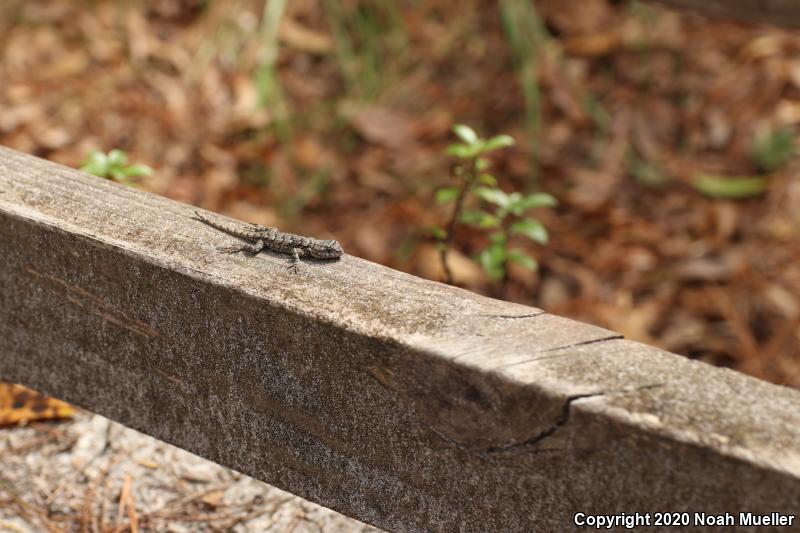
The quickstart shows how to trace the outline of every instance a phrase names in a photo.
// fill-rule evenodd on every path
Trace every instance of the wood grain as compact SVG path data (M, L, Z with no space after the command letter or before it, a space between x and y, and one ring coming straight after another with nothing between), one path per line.
M306 264L296 276L286 272L285 258L263 254L253 258L221 254L215 249L231 238L192 219L193 207L122 186L0 147L0 376L81 406L217 462L374 525L396 531L569 531L575 513L795 511L800 500L800 393L626 340L610 331L404 274L351 256L334 263Z

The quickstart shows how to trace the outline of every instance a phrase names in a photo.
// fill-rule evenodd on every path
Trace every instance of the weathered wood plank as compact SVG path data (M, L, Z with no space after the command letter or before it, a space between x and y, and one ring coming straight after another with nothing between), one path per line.
M796 0L653 0L654 2L676 8L693 10L711 16L725 18L748 23L766 23L791 28L800 28L800 3Z
M800 393L624 340L610 331L413 277L348 255L336 263L306 264L297 276L286 271L286 257L221 255L214 249L231 239L190 218L194 208L0 147L0 376L64 399L210 459L377 526L400 531L572 531L574 513L682 511L722 512L796 512L800 494Z

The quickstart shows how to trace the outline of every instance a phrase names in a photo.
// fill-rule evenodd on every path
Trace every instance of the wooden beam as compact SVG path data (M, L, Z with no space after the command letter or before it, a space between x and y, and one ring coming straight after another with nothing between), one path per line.
M653 0L656 2L673 8L693 10L709 16L729 19L747 23L765 23L790 28L800 28L800 1L796 0Z
M192 219L192 207L0 147L0 377L64 399L217 462L374 525L395 531L566 531L576 529L576 513L607 515L675 511L714 513L797 512L800 485L800 392L624 340L610 331L404 274L348 255L336 263L305 264L297 275L286 270L286 257L225 255L214 249L232 239Z

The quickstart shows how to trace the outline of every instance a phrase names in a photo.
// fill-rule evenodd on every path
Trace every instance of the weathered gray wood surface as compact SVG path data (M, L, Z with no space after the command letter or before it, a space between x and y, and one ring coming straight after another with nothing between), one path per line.
M298 276L286 272L286 258L263 255L251 258L221 254L214 249L232 239L190 218L194 208L0 147L0 379L22 383L107 416L129 426L364 521L397 531L569 531L574 513L797 511L800 500L800 393L622 339L613 332L407 275L351 256L336 263L305 264Z
M795 29L800 27L800 1L796 0L652 0L657 3L676 8L694 10L709 16L721 17L748 23L767 23Z

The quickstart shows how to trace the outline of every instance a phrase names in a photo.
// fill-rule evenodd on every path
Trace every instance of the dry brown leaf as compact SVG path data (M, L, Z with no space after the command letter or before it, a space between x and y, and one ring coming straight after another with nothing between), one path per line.
M225 496L225 490L219 489L220 490L215 490L204 495L200 500L209 507L213 509L218 507L223 504L224 494Z
M403 114L385 107L373 106L359 110L352 118L351 122L356 131L369 142L396 149L406 147L413 144L415 132L411 120Z
M651 300L641 303L635 303L631 292L618 292L615 302L608 304L599 304L595 310L600 312L609 328L624 335L628 339L651 344L657 344L651 333L656 322L661 319L664 310L659 301Z
M588 169L575 169L571 176L576 186L570 192L568 198L570 203L584 211L590 213L598 211L605 207L617 188L619 181L619 176Z
M5 426L41 420L49 420L69 418L75 414L75 408L65 402L44 396L28 388L18 385L4 382L0 382L0 426Z
M570 55L586 57L598 57L610 54L617 50L624 42L623 37L619 31L603 31L599 32L571 37L565 40L564 45L565 51Z
M600 29L607 25L614 14L613 10L607 0L540 0L536 5L544 17L562 32L569 35L587 33Z
M450 249L447 254L448 264L452 273L454 284L472 287L480 287L486 285L486 277L480 265L457 250ZM445 274L441 263L439 250L437 245L427 243L420 246L417 255L417 268L422 276L429 279L440 280L445 279Z
M329 35L315 31L286 16L282 21L279 30L279 37L288 46L302 51L321 55L329 53L333 48L333 41Z
M292 147L294 159L298 164L307 169L316 170L331 166L335 159L335 155L314 136L309 135L297 139Z

